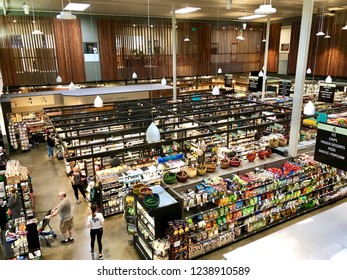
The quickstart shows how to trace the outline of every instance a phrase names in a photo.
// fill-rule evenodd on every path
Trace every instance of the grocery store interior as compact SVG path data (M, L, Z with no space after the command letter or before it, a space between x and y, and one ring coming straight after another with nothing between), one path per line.
M1 125L0 174L0 219L1 225L0 260L37 260L254 260L260 258L290 260L346 260L347 224L343 214L347 210L346 137L347 63L347 4L339 0L239 1L235 0L189 1L102 1L73 1L85 7L65 7L70 1L15 1L2 1L0 49ZM71 203L74 222L74 243L61 244L60 216L48 217L49 212L60 203L58 193L64 191ZM95 242L95 253L91 253L89 228L85 224L93 203L104 216L102 258ZM76 166L81 170L86 200L80 191L77 201L69 176ZM9 208L13 187L20 201L21 213L19 218L12 219ZM46 139L51 132L55 136L54 158L49 158ZM190 6L188 11L178 10Z

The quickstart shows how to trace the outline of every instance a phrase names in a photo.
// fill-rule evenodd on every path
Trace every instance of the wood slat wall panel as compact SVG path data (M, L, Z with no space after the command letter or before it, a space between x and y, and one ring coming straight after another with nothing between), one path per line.
M71 20L61 20L54 18L53 20L54 34L56 45L57 58L59 71L60 75L64 81L80 82L84 82L86 79L85 73L84 58L81 27L79 19Z
M347 58L347 32L342 30L344 24L336 22L345 22L345 19L337 15L334 17L324 17L324 32L328 32L331 37L330 39L325 39L324 36L315 36L318 31L320 18L316 16L313 17L310 39L307 68L311 68L313 76L326 76L328 75L340 77L347 77L347 64L345 63ZM300 22L294 22L292 25L291 40L291 45L288 63L288 74L295 74L296 68L300 30Z
M270 25L270 32L271 36L269 41L268 58L268 62L267 71L269 72L273 72L277 73L278 71L279 57L280 37L281 33L281 28L282 24L280 23L275 23Z
M101 78L104 80L118 80L117 70L117 61L116 44L116 40L115 36L116 32L116 24L113 20L105 19L98 19L97 23L98 31L99 49L99 53L101 68Z
M55 43L54 44L52 21L50 18L43 17L35 18L35 27L43 32L43 35L37 35L31 34L34 28L31 17L19 16L0 16L2 35L0 39L1 49L2 47L0 62L4 79L5 86L40 85L55 83L55 79L57 75L56 60L54 53ZM42 52L49 53L53 55L42 55Z
M300 28L301 24L300 21L297 21L292 23L291 28L290 48L289 55L288 53L288 58L287 73L292 75L295 73L296 69L296 64L298 53L298 45L300 33ZM308 56L308 61L310 61L310 59ZM310 67L309 65L307 68ZM307 64L310 65L310 63Z

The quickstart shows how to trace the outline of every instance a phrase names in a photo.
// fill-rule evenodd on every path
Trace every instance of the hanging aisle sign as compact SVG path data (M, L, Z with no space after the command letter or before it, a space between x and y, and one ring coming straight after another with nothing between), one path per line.
M347 170L347 166L346 162L347 158L347 129L343 127L328 124L324 123L318 123L317 136L315 148L314 159L319 162L324 163L343 170Z
M290 96L291 82L291 80L280 80L279 83L279 90L278 94L281 95L286 96Z
M336 88L336 84L328 83L320 83L319 93L318 100L319 101L323 102L332 103L334 102L334 96Z
M233 78L233 74L225 74L225 87L231 87L234 85L232 84Z
M255 92L259 91L259 85L258 87L259 81L259 77L255 76L249 76L249 89L251 92Z

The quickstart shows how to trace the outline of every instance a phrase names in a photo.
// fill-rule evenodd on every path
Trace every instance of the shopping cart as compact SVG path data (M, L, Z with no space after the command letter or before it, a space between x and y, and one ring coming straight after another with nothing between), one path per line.
M64 156L63 155L63 146L60 144L56 144L56 155L57 159L62 160Z
M40 239L44 239L48 247L51 247L51 241L57 237L49 223L50 223L50 220L49 215L51 214L51 210L49 210L44 217L44 218L40 224L38 230Z

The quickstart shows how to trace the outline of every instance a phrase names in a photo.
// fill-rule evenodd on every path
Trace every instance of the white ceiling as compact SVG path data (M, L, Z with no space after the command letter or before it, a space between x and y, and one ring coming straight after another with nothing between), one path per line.
M74 14L85 14L89 15L93 14L115 16L146 16L164 18L172 18L171 12L174 4L175 9L190 6L200 7L202 10L186 15L177 15L176 19L193 19L200 20L205 19L227 21L234 21L242 16L251 14L262 4L269 4L271 0L232 0L231 10L226 9L226 0L88 0L84 1L80 0L71 0L71 2L78 3L90 3L90 8L82 12L74 12ZM24 13L22 7L24 1L30 5L30 11L34 6L35 14L39 15L40 12L48 12L58 14L62 9L62 5L68 4L69 0L0 0L0 13L9 15L13 14ZM302 13L302 5L304 0L273 0L271 5L277 9L277 13L271 16L271 20L280 20L293 17L300 17ZM316 0L314 3L314 11L315 13L323 7L326 12L330 9L336 10L342 7L347 17L347 0ZM256 22L263 22L267 19L263 18L258 20L252 20Z

